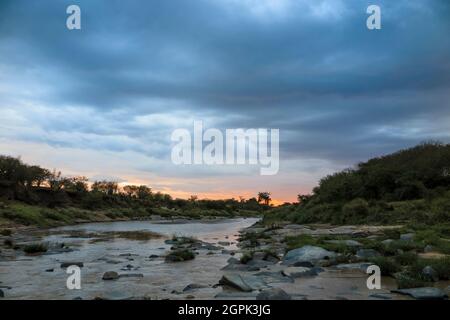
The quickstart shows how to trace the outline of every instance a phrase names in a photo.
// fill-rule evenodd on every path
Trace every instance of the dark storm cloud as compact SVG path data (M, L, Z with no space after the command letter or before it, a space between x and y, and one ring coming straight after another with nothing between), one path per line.
M163 158L168 155L163 146L173 126L190 126L190 119L210 119L210 125L223 128L246 127L273 127L281 129L282 156L294 159L300 156L338 161L350 164L369 156L391 151L432 138L448 140L450 126L443 121L450 117L450 45L448 34L450 27L450 5L448 1L338 1L237 0L221 1L2 1L0 7L0 80L9 90L0 97L0 109L29 101L49 108L44 112L31 110L36 126L45 133L41 135L17 133L20 138L67 146L111 150L130 150ZM70 4L79 4L82 10L82 31L68 31L65 27L65 8ZM379 31L368 31L365 25L368 4L381 4L383 29ZM142 117L157 114L178 118L175 122L140 123ZM71 108L70 115L59 114L57 119L47 115L57 108ZM87 143L85 134L95 136L95 141ZM441 130L431 130L439 123Z

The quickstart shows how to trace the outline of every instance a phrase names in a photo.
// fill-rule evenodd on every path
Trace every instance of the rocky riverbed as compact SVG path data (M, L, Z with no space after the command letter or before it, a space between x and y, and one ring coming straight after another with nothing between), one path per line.
M2 237L2 245L0 255L0 295L5 299L272 299L387 299L446 298L449 283L442 281L435 282L432 287L418 290L398 291L396 281L391 277L381 277L381 290L369 290L366 284L367 276L366 271L370 258L379 254L376 250L366 247L365 239L374 239L386 230L396 227L350 226L341 227L289 225L267 227L256 223L258 219L242 218L227 220L195 221L134 221L87 224L53 229L45 231L24 232ZM70 290L66 288L67 266L76 265L81 269L81 290ZM317 243L291 243L303 237L321 238L322 246ZM37 243L46 247L41 250Z

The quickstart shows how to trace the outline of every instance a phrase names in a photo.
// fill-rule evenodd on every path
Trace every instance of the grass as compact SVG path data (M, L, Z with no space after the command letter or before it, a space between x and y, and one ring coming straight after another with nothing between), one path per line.
M370 259L369 259L371 263L380 267L381 273L382 275L389 276L394 276L394 274L400 271L401 271L401 266L394 258L390 257L385 257L379 256L381 257L374 257Z
M240 261L242 264L246 264L251 260L253 259L253 252L251 251L246 251L248 252L244 252L240 259Z
M47 252L48 249L46 245L41 243L35 243L27 245L26 244L23 248L23 251L28 254L39 253Z
M321 247L327 250L332 251L346 255L350 254L354 254L356 252L357 248L345 245L346 244L332 243L325 242L328 240L347 240L343 237L332 237L328 236L314 237L310 235L300 235L298 236L288 236L284 239L287 245L287 250L291 250L308 245Z

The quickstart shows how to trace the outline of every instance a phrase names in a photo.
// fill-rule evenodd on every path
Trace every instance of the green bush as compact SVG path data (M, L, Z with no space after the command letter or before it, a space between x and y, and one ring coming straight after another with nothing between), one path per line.
M191 260L195 258L195 253L192 251L188 249L178 249L180 250L175 250L169 253L165 258L166 262L179 262Z
M375 257L370 259L370 262L380 267L381 273L382 275L389 276L393 276L393 275L401 270L401 266L392 258L386 257Z

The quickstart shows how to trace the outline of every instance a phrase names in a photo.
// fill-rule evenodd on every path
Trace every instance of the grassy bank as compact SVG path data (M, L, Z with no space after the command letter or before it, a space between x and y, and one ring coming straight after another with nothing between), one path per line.
M25 226L42 227L42 228L88 222L96 222L116 220L150 219L154 214L163 218L171 218L176 217L192 219L199 219L207 217L225 217L230 218L240 216L256 216L258 212L247 210L243 210L232 212L227 210L189 209L184 210L163 208L146 208L140 207L136 208L118 207L114 207L92 210L85 209L74 207L49 208L44 206L27 204L19 201L0 201L0 229L6 229L19 226Z

